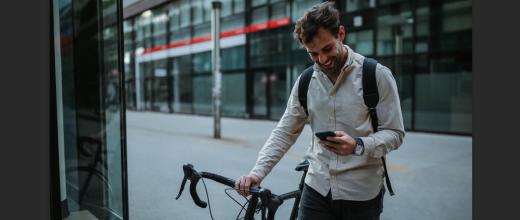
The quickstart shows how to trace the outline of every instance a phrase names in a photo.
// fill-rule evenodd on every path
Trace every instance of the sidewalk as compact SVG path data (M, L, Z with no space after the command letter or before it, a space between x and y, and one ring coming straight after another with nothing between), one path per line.
M127 111L127 133L130 219L211 219L208 210L197 207L189 196L189 192L185 191L179 200L175 200L182 178L182 164L190 162L200 171L215 172L231 178L235 178L248 173L254 164L259 150L277 123L273 121L222 118L222 140L213 139L213 117L200 116ZM386 156L390 175L396 196L385 195L384 212L380 218L384 220L428 219L459 220L472 218L472 137L431 134L408 132L402 147ZM301 175L293 169L301 159L310 141L311 131L307 125L296 143L262 183L263 186L278 194L296 189ZM210 181L206 181L214 219L235 219L239 211L238 205L226 196L222 185ZM283 204L277 213L277 219L288 219L292 205L291 200ZM200 199L207 200L203 186L199 186Z

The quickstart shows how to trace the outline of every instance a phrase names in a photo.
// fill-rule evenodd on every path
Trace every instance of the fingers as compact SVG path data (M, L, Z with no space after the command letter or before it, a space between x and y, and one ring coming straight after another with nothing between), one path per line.
M324 144L321 145L326 149L335 153L337 153L335 148L329 146Z
M245 183L243 185L242 192L247 196L249 195L249 191L251 183L251 181L250 177L245 177L244 180L245 178Z
M345 145L347 143L338 137L329 137L326 139L332 139L337 138L342 141L340 143L328 140L320 141L319 140L319 144L328 150L339 155L348 155L350 151L348 151L349 147Z
M235 189L240 195L245 196L246 196L242 190L242 188L244 188L243 184L244 184L245 180L244 182L245 176L241 176L236 182L235 185Z
M340 145L346 142L344 140L342 137L327 137L326 141L325 139L324 141L328 143L330 145L335 146Z
M334 134L335 132L336 136L349 136L346 132L342 131L335 131Z
M336 148L340 148L343 143L338 141L326 140L322 140L324 141L319 141L320 144L329 146L330 147Z
M336 150L336 148L331 144L334 142L326 141L319 141L319 144L328 150L331 151L335 152Z
M246 186L247 180L248 179L247 176L242 176L241 178L241 182L239 190L240 190L239 192L242 196L247 197L249 194L249 188L250 187Z
M238 193L243 196L246 197L250 195L249 190L252 184L257 184L259 185L258 181L253 181L251 177L247 176L241 176L235 183L235 191L236 189Z

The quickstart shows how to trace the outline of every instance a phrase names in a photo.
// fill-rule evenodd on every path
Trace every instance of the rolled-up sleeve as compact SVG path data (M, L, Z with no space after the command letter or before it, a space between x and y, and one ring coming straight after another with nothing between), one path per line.
M307 117L304 109L301 105L298 98L298 79L294 85L288 100L286 109L282 117L259 152L257 161L250 173L262 179L269 174L273 167L280 161L283 156L295 142L304 128Z
M377 85L380 99L376 108L378 119L378 131L374 133L370 134L366 137L360 137L364 144L365 148L365 152L369 157L379 158L396 149L402 144L405 134L399 96L395 80L390 70L386 67L378 64L376 72Z

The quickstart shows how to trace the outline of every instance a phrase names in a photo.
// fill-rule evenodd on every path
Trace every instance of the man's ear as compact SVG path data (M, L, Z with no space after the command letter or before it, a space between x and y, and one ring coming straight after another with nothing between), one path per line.
M343 25L339 25L338 35L338 39L342 42L344 42L346 35L346 31L344 26Z

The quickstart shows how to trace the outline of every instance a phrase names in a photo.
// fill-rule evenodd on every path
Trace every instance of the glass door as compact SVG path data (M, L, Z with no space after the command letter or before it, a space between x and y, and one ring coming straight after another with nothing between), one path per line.
M287 79L289 78L290 70L284 66L283 67L273 68L270 72L268 80L269 84L270 103L269 110L270 119L279 120L282 116L285 110L290 92L291 87L290 83Z
M252 117L257 118L264 118L268 117L268 81L269 75L266 70L253 70L254 77L253 86L253 100Z
M73 220L78 219L128 219L126 166L125 115L121 47L121 2L113 0L93 1L65 0L53 0L53 14L56 96L60 181L61 219Z
M291 87L287 79L290 72L286 67L272 67L272 68L253 70L254 77L253 86L253 112L252 116L256 118L268 118L277 120L281 118L286 107L287 99L289 96Z

